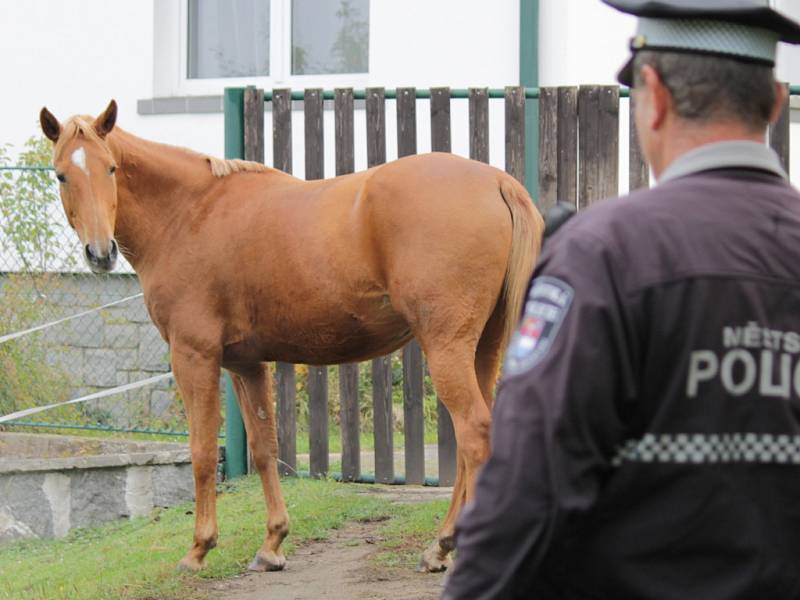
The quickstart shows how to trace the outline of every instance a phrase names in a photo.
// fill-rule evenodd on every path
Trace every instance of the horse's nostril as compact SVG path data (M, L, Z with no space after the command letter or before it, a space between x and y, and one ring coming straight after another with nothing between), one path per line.
M90 245L88 243L85 247L85 251L86 257L90 260L96 260L96 257L93 252Z
M117 258L118 252L118 246L115 240L113 238L110 243L110 249L109 256L113 259Z

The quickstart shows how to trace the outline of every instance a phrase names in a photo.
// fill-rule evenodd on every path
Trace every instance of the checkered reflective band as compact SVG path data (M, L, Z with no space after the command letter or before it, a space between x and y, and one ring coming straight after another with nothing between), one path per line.
M800 464L800 435L748 433L736 433L710 434L645 434L642 438L629 440L623 443L612 460L612 466L618 467L627 462L692 464L723 463Z

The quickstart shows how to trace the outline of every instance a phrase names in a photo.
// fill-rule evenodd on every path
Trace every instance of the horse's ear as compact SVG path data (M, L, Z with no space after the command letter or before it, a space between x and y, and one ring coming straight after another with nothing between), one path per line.
M43 107L40 112L40 123L43 132L47 138L54 142L58 141L61 129L59 122L53 114L45 107Z
M115 124L117 115L117 105L113 98L103 113L95 119L93 126L96 132L101 138L105 138L106 135L111 132Z

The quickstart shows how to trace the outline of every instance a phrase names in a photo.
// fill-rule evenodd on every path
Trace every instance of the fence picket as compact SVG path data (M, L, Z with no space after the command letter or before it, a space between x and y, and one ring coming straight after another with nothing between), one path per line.
M525 181L525 93L524 87L505 87L505 170L524 185Z
M469 155L471 159L477 160L482 162L489 163L489 147L488 88L471 88L469 91Z
M404 432L405 436L405 478L407 483L423 484L425 479L424 444L423 383L423 363L421 350L416 340L412 340L403 349ZM417 153L416 122L416 88L398 88L396 94L398 149L398 158Z
M295 365L278 361L275 367L277 406L279 457L282 462L279 465L279 472L284 475L295 475L297 466L296 437L297 432L296 415ZM288 173L292 172L291 96L290 90L273 90L272 108L273 128L273 167Z
M373 360L371 365L372 373L373 428L375 461L375 481L381 483L392 483L394 479L393 418L392 403L392 389L391 354ZM385 163L386 159L385 92L383 88L367 88L366 93L367 150L367 162L368 168Z
M360 473L359 379L359 363L350 363L339 365L340 416L342 451L342 478L346 481L358 480ZM335 141L335 172L337 176L352 173L354 169L354 115L353 90L349 88L335 89L334 98Z
M649 187L649 167L640 148L634 116L635 112L635 103L633 94L630 95L629 102L629 190L633 191L637 189Z
M790 167L790 125L791 121L790 112L789 84L784 84L787 90L787 96L781 113L777 121L769 127L769 141L770 145L777 153L786 172L789 173Z
M437 400L438 461L439 486L449 486L454 484L456 472L456 440L452 420L449 413L441 401ZM431 116L431 146L433 151L446 152L451 152L451 141L450 92L449 88L432 88L430 104Z
M327 475L329 467L328 411L328 366L308 366L308 371L310 473L314 477ZM324 179L323 93L321 89L306 89L304 95L305 174L306 180Z
M583 208L602 198L618 196L618 158L619 88L615 86L581 86L578 91L579 165L579 190L578 207Z

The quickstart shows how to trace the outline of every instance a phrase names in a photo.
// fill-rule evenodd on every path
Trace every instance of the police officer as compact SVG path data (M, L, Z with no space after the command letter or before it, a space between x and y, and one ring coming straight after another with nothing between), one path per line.
M601 203L573 217L545 246L531 286L520 326L508 352L493 418L491 456L479 476L475 497L457 522L457 561L444 591L445 599L533 598L538 599L800 599L800 195L789 183L776 154L765 145L765 132L785 101L785 89L775 82L773 70L777 41L800 43L800 25L769 8L765 0L603 0L614 8L639 16L631 59L618 75L620 82L632 86L640 145L659 183L653 188Z

